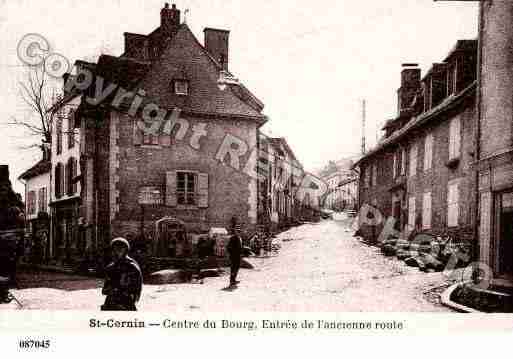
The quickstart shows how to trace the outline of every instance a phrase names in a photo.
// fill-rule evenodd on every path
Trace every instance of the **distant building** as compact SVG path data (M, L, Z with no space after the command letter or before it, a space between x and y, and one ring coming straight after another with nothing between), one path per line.
M283 138L271 138L261 135L259 146L260 151L259 168L264 169L261 173L263 178L259 185L259 217L262 223L271 223L276 227L287 225L300 218L302 205L297 197L298 189L301 178L298 174L302 174L303 168L285 139Z
M325 197L323 207L327 209L335 211L354 210L356 206L357 198L357 188L358 182L356 173L352 168L354 162L354 158L346 158L335 162L331 161L320 173L321 178L328 186L328 191Z
M43 158L30 168L24 172L17 178L25 184L25 208L26 234L31 238L37 235L41 236L44 235L47 240L45 244L47 252L50 247L50 219L49 215L50 211L50 195L51 167L50 153L49 148L43 148Z
M476 222L475 179L472 165L475 160L474 145L474 135L476 120L476 86L477 42L473 40L460 40L442 63L434 64L421 80L421 70L415 66L405 67L401 74L401 86L398 91L398 115L384 125L385 137L378 145L363 156L356 164L359 170L359 207L367 205L379 211L385 220L393 220L397 231L408 233L414 230L436 233L452 233L454 238L467 243L471 246L475 245L473 230ZM361 224L362 233L367 239L377 240L385 221L378 226Z

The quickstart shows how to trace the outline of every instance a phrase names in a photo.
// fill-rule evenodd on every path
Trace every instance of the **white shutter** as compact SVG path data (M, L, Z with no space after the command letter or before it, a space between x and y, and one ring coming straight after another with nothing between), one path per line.
M172 207L176 207L177 203L177 197L176 193L177 189L176 178L177 176L176 171L171 171L166 173L166 206Z
M423 228L426 229L432 228L431 227L432 199L431 192L426 192L428 193L424 193L423 202Z
M447 216L448 214L447 223L448 227L453 227L458 226L459 208L459 202L458 183L450 183L448 187L447 210Z
M401 175L406 175L406 149L404 149L402 150L401 163Z
M143 141L143 135L142 131L138 128L137 121L137 119L134 120L133 135L133 141L134 145L141 145Z
M461 136L461 130L460 117L454 117L450 123L450 128L449 151L449 159L453 159L460 156Z
M426 136L425 143L424 164L424 169L425 171L429 170L432 166L433 150L433 144L434 140L433 138L433 134L429 134Z
M417 163L417 146L416 144L412 146L410 150L410 177L412 177L416 175Z
M201 208L208 208L209 204L209 177L207 173L199 173L198 176L198 207Z
M410 230L413 230L415 227L416 204L416 197L413 196L409 198L409 203L408 214L409 212L408 221L408 225L410 226Z

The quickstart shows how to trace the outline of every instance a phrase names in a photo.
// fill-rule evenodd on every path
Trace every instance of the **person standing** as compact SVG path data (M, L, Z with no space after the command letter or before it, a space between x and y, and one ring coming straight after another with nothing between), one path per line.
M113 262L106 267L106 278L102 293L106 297L104 305L101 308L102 311L137 311L136 304L139 301L142 289L142 273L139 266L136 261L128 256L130 246L127 240L123 238L115 238L111 243Z
M228 252L231 265L230 278L230 286L234 286L240 282L236 280L240 267L242 248L241 229L240 225L234 225L232 231L232 235L229 240L227 247Z

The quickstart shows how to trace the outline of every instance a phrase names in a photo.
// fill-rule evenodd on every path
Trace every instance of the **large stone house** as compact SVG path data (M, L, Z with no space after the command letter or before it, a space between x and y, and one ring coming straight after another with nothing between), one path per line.
M414 64L405 65L401 75L401 86L398 91L398 112L396 117L386 122L384 127L385 135L375 148L364 155L357 163L360 172L359 189L359 207L366 205L376 212L370 221L362 221L361 230L367 239L376 240L387 222L393 221L391 228L407 234L415 230L436 233L452 233L456 239L475 247L474 227L476 222L475 180L472 164L475 160L474 141L474 132L476 120L476 92L477 40L460 40L441 64L437 63L421 78L421 70Z
M155 256L185 255L191 250L185 246L179 248L176 226L183 227L191 237L207 232L211 227L229 227L234 217L247 230L257 225L257 141L259 129L267 120L262 113L263 104L229 72L228 31L206 28L204 45L199 42L186 24L181 22L179 8L167 5L161 11L161 26L148 35L125 33L125 52L119 56L101 55L97 63L76 62L75 72L66 76L66 91L70 93L79 90L82 94L77 114L80 119L80 170L82 190L79 220L85 243L85 252L101 251L113 237L122 236L152 249ZM99 96L103 88L106 94Z
M480 41L479 58L480 56L478 107L479 119L476 130L478 138L476 149L478 157L477 165L479 190L476 194L479 201L479 226L475 234L479 236L479 250L478 259L489 267L496 282L508 280L513 282L513 120L513 30L511 26L513 19L513 3L509 1L493 1L488 0L480 2Z

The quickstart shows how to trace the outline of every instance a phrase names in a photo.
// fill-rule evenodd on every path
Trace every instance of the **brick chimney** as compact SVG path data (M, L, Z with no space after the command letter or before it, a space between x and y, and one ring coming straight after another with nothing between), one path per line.
M398 90L398 115L400 115L404 110L408 109L412 102L418 90L421 86L421 70L418 66L418 64L407 63L402 65L403 69L401 72L401 86Z
M206 50L210 53L213 58L221 64L224 70L228 71L229 55L229 31L225 30L209 28L204 28L204 43Z
M181 20L180 19L180 10L177 9L174 3L170 9L169 7L169 3L165 3L165 7L161 9L161 30L167 35L172 36L177 30L180 25Z

